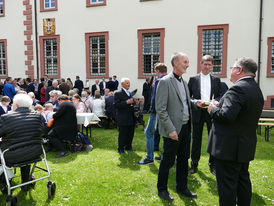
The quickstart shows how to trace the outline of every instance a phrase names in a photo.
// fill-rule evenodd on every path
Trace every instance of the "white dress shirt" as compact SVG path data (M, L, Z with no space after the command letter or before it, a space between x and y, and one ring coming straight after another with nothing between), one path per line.
M210 74L206 75L205 75L201 73L200 75L201 81L201 86L200 90L201 94L201 100L205 101L209 101L210 99L211 87L211 83Z

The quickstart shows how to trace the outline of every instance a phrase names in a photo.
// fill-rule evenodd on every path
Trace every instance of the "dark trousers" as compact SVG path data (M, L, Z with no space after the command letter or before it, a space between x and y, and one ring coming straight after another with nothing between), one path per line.
M54 129L54 128L50 130L47 137L48 137L49 141L49 147L53 147L57 149L59 152L63 152L66 151L62 142L62 141L61 137L59 137L55 130Z
M20 168L21 172L21 177L22 183L26 182L30 180L30 165L26 165L28 166L24 166Z
M236 206L236 202L238 206L250 206L252 193L252 188L248 170L249 166L249 162L247 163L240 163L232 161L228 161L215 159L216 167L216 173L217 185L219 196L219 202L220 206Z
M132 143L134 135L134 131L135 127L134 125L130 126L119 126L119 130L118 143L118 149L119 151L123 151L124 149L128 150L132 149Z
M163 137L164 141L163 152L163 156L160 164L158 176L158 181L157 185L158 191L162 191L167 190L168 179L170 167L171 169L174 164L175 160L176 157L176 189L179 190L183 190L187 188L188 165L188 161L190 152L190 124L186 124L184 125L183 125L179 134L179 141L173 140L171 138Z
M193 167L197 167L200 159L201 153L202 140L203 128L205 122L207 126L208 134L209 134L212 124L210 117L207 111L206 110L202 110L201 113L200 121L196 123L197 122L193 122L192 142L191 157L191 164ZM209 162L210 166L212 164L214 164L214 160L213 156L210 155Z
M158 125L157 127L154 134L154 150L155 150L159 151L160 137L159 130L158 129Z

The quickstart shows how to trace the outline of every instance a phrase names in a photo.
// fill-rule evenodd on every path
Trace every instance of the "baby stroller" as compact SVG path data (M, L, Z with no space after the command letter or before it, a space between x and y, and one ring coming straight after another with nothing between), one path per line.
M35 187L34 186L37 181L47 178L49 180L47 185L48 193L48 197L52 197L55 193L56 187L55 183L51 181L51 172L50 172L46 158L46 154L43 145L44 141L42 140L34 140L29 142L19 143L11 146L3 151L0 148L0 152L1 164L0 173L3 171L7 189L7 196L6 201L8 206L16 206L17 204L17 198L16 196L12 196L12 190L13 190L19 187L23 187L27 185ZM5 161L5 154L10 151L13 151L17 149L32 145L37 145L38 143L41 147L42 153L42 155L37 156L27 161L14 164L9 163ZM14 175L12 171L13 169L16 174L16 168L19 167L23 167L28 165L32 166L31 167L30 172L30 176L29 181L22 183L17 185L11 186L10 180L14 177ZM38 171L39 170L43 171L47 173L46 175L36 179L33 178L33 173ZM38 166L37 167L37 163L41 161L44 161L45 165L45 169ZM44 156L42 158L42 160L40 156Z

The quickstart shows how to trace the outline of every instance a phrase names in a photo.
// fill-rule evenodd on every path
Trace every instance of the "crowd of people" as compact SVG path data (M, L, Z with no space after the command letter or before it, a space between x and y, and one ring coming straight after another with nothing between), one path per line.
M144 98L133 98L134 92L130 92L130 78L121 78L121 89L117 91L119 83L115 75L107 81L96 80L94 85L90 86L88 80L84 84L77 75L74 87L70 79L51 80L47 78L41 78L40 84L37 80L25 79L13 79L8 77L2 89L4 95L1 100L0 107L0 115L8 113L4 118L0 118L0 132L3 143L10 135L4 126L7 117L22 116L24 112L30 113L35 120L39 116L24 108L32 105L33 109L40 113L39 120L48 126L44 133L49 142L48 150L55 148L59 151L58 158L68 155L61 140L70 140L74 138L78 129L76 113L93 112L99 117L106 115L115 121L118 127L118 152L122 155L127 151L135 152L132 146L136 121L143 122L142 117L138 120L140 110L150 113L149 121L146 128L145 133L147 148L147 154L145 158L137 163L141 165L153 164L154 160L153 152L159 149L159 136L163 136L163 151L159 159L160 163L157 186L159 198L170 201L174 200L167 188L169 171L176 161L176 190L178 194L195 199L198 195L188 189L188 175L197 173L201 152L201 144L204 124L206 123L209 137L207 150L210 155L209 160L209 165L211 173L216 176L220 205L250 205L252 191L248 168L249 162L253 160L256 147L256 126L262 111L264 100L260 89L254 79L257 69L256 61L246 57L237 59L231 70L231 80L234 85L230 88L223 84L218 77L211 74L213 66L213 57L209 55L203 56L200 63L201 73L191 77L188 83L182 78L189 66L189 60L187 55L183 53L174 53L171 59L172 71L167 75L167 66L163 63L157 63L154 68L156 75L156 81L149 77L143 85L143 92ZM189 170L188 160L191 156L191 166ZM32 134L28 134L26 138L30 138ZM8 114L12 107L13 113ZM37 136L40 131L33 135Z

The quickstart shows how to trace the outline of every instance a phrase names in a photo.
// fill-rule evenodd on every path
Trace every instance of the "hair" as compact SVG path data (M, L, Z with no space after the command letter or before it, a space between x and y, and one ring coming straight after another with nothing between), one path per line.
M114 96L114 92L110 91L112 92L109 92L109 96Z
M50 96L52 94L58 97L58 95L57 90L51 90L49 93Z
M17 94L27 94L27 92L23 90L18 90Z
M112 79L112 77L109 77L109 81L113 80Z
M154 69L158 71L163 74L163 73L167 73L167 66L163 63L157 63L154 65Z
M72 97L77 99L81 102L82 101L80 96L78 95L80 94L74 94Z
M28 95L29 96L32 98L35 98L35 94L33 92L29 92Z
M11 77L7 77L6 80L8 83L12 78Z
M87 94L90 95L91 93L91 91L90 90L86 90Z
M86 91L82 91L81 93L81 97L86 97L87 96L87 92Z
M52 84L56 84L56 82L58 86L58 80L53 80Z
M31 107L33 102L31 98L26 94L18 94L14 96L13 103L17 105L19 106L17 107L25 107L29 108Z
M55 90L58 97L62 95L62 91L58 90Z
M73 90L69 90L68 95L70 96L72 96L77 93Z
M100 91L99 91L100 90L96 90L95 92L95 93L94 95L95 99L100 99L101 98ZM100 92L98 92L96 92L97 91L98 91Z
M236 60L236 65L241 66L244 72L244 73L248 74L252 74L255 75L257 71L257 65L255 61L253 59L249 57L241 57Z
M188 56L186 54L179 52L175 52L171 57L171 64L174 68L174 61L175 61L181 56Z
M106 94L106 90L108 92L110 92L110 89L107 88L104 90Z
M3 96L1 100L1 102L11 102L11 99L7 96Z
M36 104L34 107L35 112L36 111L39 110L43 110L43 106L39 104Z
M46 80L42 77L43 78L40 78L41 83L42 82Z
M63 79L62 77L61 82L64 83L65 81L64 77Z
M115 75L112 76L115 78L117 78L117 76Z
M59 99L57 100L62 100L66 101L70 99L69 98L67 95L63 94L57 98Z
M201 64L202 63L205 61L211 61L213 64L213 57L210 55L204 55L201 60Z
M50 108L53 108L53 104L51 103L46 103L44 106L46 111L47 110Z
M73 88L73 91L76 93L78 93L79 90L77 88Z
M76 79L79 79L81 77L77 76L76 75Z
M26 78L26 81L30 83L31 82L31 78Z
M130 81L130 79L125 77L121 78L121 84L125 82L126 81Z

